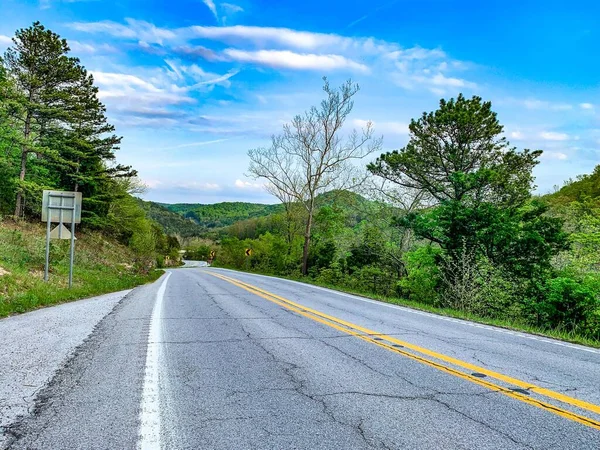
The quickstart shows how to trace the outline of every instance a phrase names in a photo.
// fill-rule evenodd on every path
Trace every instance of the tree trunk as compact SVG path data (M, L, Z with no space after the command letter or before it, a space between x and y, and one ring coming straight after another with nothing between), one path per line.
M313 214L313 208L311 207L308 218L305 231L305 238L303 251L302 268L302 275L306 276L308 273L308 261L310 241L311 237L311 233Z
M22 147L20 176L19 177L21 183L24 181L26 173L26 166L28 151L26 145L28 139L30 134L31 120L31 116L29 112L28 112L25 120L24 137L25 142ZM17 192L15 210L15 217L20 217L22 213L22 207L23 201L22 188L20 185Z
M22 214L22 207L23 199L21 187L19 187L17 193L16 200L15 213L15 217L20 217ZM21 182L24 180L26 172L26 163L28 151L24 150L23 149L21 157L21 169L19 178Z

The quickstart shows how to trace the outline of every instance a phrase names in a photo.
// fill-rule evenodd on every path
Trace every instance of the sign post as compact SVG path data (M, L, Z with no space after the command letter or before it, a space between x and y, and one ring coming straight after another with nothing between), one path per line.
M42 221L47 223L46 232L46 241L45 272L44 279L47 283L49 279L49 267L50 239L70 239L70 258L69 281L69 288L72 287L74 259L75 233L75 224L80 223L81 219L82 193L78 192L43 190L42 215ZM51 226L52 222L58 222L58 226L52 231ZM70 223L70 231L64 226L64 222Z

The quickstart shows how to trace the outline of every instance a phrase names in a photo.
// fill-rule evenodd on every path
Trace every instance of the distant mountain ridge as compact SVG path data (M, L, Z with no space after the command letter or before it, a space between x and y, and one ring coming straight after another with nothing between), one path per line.
M224 228L239 222L251 219L264 217L284 212L284 204L263 204L244 202L224 202L212 204L188 203L170 204L139 200L150 217L162 226L165 231L183 237L201 236L212 230ZM347 207L361 205L369 203L363 196L347 191L331 191L319 195L316 199L318 207L338 205Z
M265 216L283 211L283 204L270 205L242 202L223 202L214 204L187 204L183 203L173 204L159 204L163 207L172 212L179 214L186 219L190 219L205 229L211 229L224 227L241 220Z

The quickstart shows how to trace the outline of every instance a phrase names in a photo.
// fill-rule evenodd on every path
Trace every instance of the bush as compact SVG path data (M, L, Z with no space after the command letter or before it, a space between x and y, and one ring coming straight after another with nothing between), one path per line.
M536 301L529 301L527 305L530 313L538 324L542 324L550 328L572 331L598 338L600 337L599 318L600 303L594 281L582 281L568 277L558 277L547 281L543 289L544 296Z
M414 301L431 305L437 303L438 294L437 290L440 282L440 275L439 270L436 264L436 259L440 253L440 249L427 245L405 254L403 259L407 273L407 276L398 281L396 288L397 294L401 297L406 297Z
M345 273L340 268L339 264L334 263L331 267L322 269L320 270L316 280L318 283L322 283L327 285L338 286L343 286L348 284L347 277Z

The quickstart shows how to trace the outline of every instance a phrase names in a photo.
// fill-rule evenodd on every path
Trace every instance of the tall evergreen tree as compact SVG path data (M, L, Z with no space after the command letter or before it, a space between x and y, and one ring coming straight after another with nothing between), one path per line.
M106 109L98 97L98 89L94 84L93 76L81 67L78 81L72 88L69 109L69 114L63 136L64 141L59 150L61 161L68 162L57 165L57 170L60 175L60 183L67 189L84 192L84 213L91 216L105 215L108 210L108 203L113 199L115 190L110 187L111 179L115 177L131 177L136 175L136 171L132 170L130 166L115 164L115 153L118 149L122 138L114 134L115 127L107 121Z
M13 39L13 46L6 51L3 60L8 76L16 85L11 100L19 107L13 109L13 118L18 126L22 135L20 155L20 164L14 215L20 217L23 213L23 203L26 192L39 190L40 186L26 180L28 161L31 157L52 159L58 157L57 151L47 146L47 140L68 116L72 88L78 82L81 71L79 59L66 55L70 50L66 41L36 21L31 27L18 30Z

